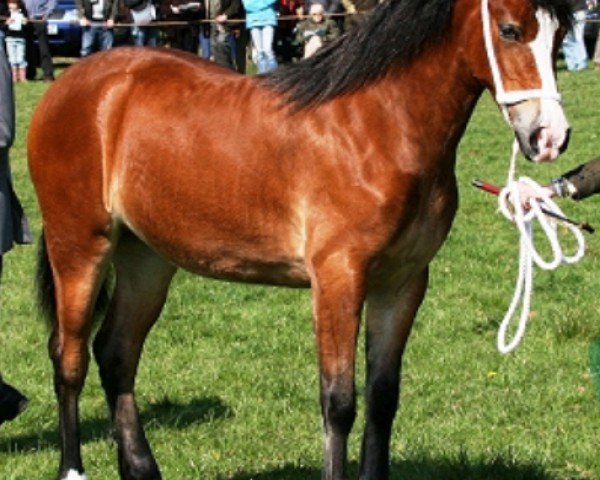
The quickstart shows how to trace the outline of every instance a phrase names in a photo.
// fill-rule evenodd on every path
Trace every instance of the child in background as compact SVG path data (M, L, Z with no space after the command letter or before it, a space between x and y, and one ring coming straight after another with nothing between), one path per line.
M304 58L310 57L320 48L325 44L340 36L341 33L335 21L325 17L323 4L318 3L312 3L309 12L309 17L298 24L296 28L296 38L298 42L304 46Z
M26 44L24 26L27 22L27 18L23 12L22 5L20 0L8 0L9 16L6 21L7 26L6 37L6 45L8 58L12 72L12 78L14 82L21 81L26 82L26 71L27 63L25 59L25 54Z

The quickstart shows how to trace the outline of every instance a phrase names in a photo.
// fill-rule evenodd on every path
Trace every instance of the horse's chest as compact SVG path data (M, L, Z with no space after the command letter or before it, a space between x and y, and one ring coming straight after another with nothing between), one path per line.
M451 191L442 195L436 195L420 208L418 214L406 225L401 228L373 263L372 274L386 278L412 274L423 269L433 258L445 241L456 211L456 197Z

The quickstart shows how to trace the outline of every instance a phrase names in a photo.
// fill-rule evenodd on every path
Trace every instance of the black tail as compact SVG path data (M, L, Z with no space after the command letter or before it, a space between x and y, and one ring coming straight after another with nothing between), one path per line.
M53 276L48 256L44 233L42 232L39 242L38 251L36 279L36 290L38 307L40 311L48 320L53 325L56 320L56 307L55 288Z
M55 324L57 316L57 310L54 279L48 255L44 232L42 232L39 243L37 264L36 281L36 285L37 301L39 310L48 320L51 325ZM107 279L105 279L100 288L94 309L94 315L102 313L106 308L109 302L108 285Z

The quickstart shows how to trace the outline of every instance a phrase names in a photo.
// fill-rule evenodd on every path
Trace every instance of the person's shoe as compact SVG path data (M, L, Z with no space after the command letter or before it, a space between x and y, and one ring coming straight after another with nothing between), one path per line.
M55 81L55 77L53 76L48 76L44 77L43 81L46 82L53 82Z
M12 420L19 414L26 409L28 403L28 399L13 387L5 383L0 383L0 425L6 421Z

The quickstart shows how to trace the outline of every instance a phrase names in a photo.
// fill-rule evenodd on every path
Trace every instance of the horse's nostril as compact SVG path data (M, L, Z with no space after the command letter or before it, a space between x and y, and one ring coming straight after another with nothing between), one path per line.
M559 151L561 154L566 151L569 145L570 140L571 128L568 128L566 132L565 139L561 146L559 147Z
M529 140L529 145L531 149L534 156L538 154L539 152L539 139L542 129L543 128L539 127L533 131L530 135Z

